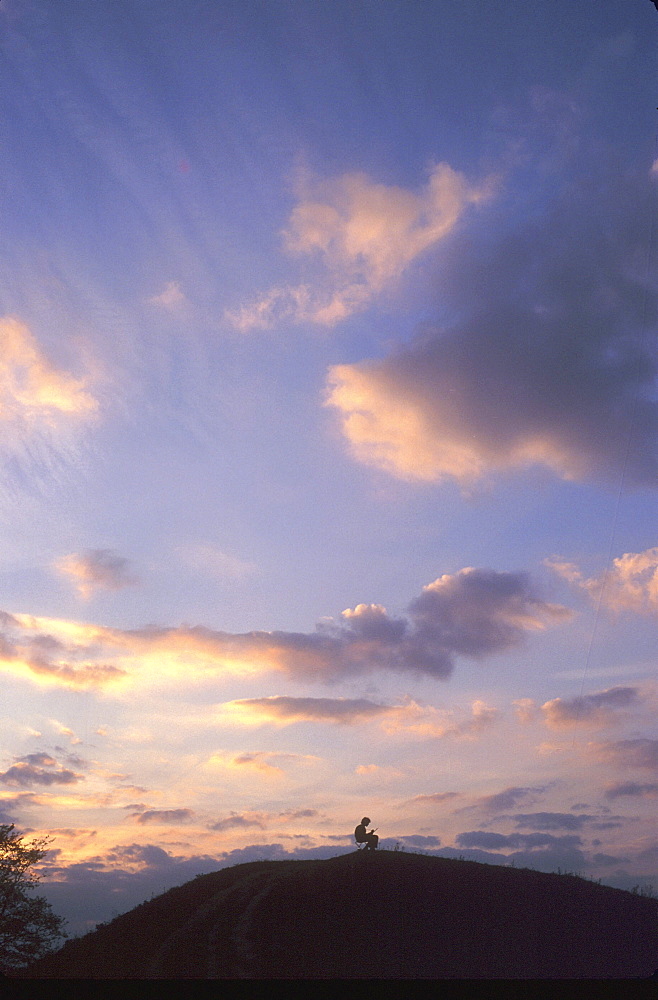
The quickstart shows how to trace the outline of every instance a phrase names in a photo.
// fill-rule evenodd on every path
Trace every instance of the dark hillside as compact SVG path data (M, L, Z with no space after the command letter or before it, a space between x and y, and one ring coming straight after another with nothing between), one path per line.
M30 978L465 978L646 978L658 967L658 901L568 876L383 850L374 854L354 853L323 861L266 861L245 864L200 877L147 902L80 939L70 941L57 953L33 965L26 975Z

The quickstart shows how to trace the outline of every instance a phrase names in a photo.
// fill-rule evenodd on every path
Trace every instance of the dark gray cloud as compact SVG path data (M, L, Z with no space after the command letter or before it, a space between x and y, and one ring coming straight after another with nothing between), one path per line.
M467 481L491 471L541 464L565 478L617 484L623 468L627 482L655 488L658 479L658 399L654 392L658 366L655 332L658 309L658 289L646 263L649 229L647 221L654 197L649 173L614 174L603 166L589 170L582 181L566 184L543 215L478 255L472 240L456 240L437 272L447 323L424 327L413 341L384 359L334 367L330 373L330 404L341 409L346 434L358 458L405 478L430 480L450 476Z
M25 761L19 761L0 774L0 782L13 786L28 787L32 785L40 785L47 786L61 784L65 785L72 784L84 780L84 776L65 768L47 769Z
M499 572L488 569L466 568L453 575L445 575L428 584L408 606L406 618L393 619L379 606L359 605L352 611L344 612L340 623L322 624L317 637L321 644L329 643L333 656L333 672L358 672L378 666L393 670L425 673L438 678L448 677L452 672L456 655L477 658L502 652L520 643L528 629L545 627L546 623L562 621L571 616L567 609L548 603L540 596L530 578L525 573Z
M42 767L56 766L57 762L52 756L44 752L37 752L25 755L19 760L29 764Z
M606 788L605 797L611 800L625 796L641 798L646 797L652 798L658 796L658 783L648 783L642 784L634 782L621 782L610 785Z
M593 867L590 859L583 850L576 846L572 846L556 844L542 849L519 850L503 855L496 851L465 847L443 848L431 853L444 857L459 858L497 865L503 864L547 872L591 872Z
M440 846L441 842L439 837L431 835L425 835L415 834L413 835L405 835L400 838L404 843L413 846L411 847L428 848L435 848Z

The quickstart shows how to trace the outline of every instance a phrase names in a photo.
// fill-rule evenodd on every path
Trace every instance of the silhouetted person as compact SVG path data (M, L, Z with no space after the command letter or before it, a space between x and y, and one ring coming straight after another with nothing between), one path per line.
M360 824L355 829L354 835L357 843L361 844L365 843L367 845L366 849L372 851L376 850L379 839L377 835L372 831L368 832L367 827L371 822L370 817L363 817Z

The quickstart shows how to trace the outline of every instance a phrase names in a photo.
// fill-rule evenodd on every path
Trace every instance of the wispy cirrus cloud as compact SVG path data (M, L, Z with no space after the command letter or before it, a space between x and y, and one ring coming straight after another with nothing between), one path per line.
M96 590L107 590L116 591L138 583L138 578L131 569L129 560L110 549L95 549L80 553L71 553L56 561L54 567L62 575L69 577L73 582L80 596L88 600Z
M255 563L245 560L207 544L188 544L179 547L178 554L185 563L195 570L204 572L221 579L236 581L242 580L257 573L258 569Z
M180 282L174 281L170 281L166 285L163 291L149 298L147 303L169 310L175 310L185 303L187 300L185 295L181 288Z
M94 412L99 404L90 392L86 380L56 368L41 350L36 339L28 326L16 318L5 316L0 319L0 422L18 421L25 430L42 423L53 428L61 418L81 418Z
M432 582L410 603L404 616L393 617L380 605L360 604L343 612L338 619L322 620L311 633L273 632L226 633L199 626L162 627L152 626L129 630L6 613L0 617L0 668L32 680L72 687L113 687L118 693L124 683L200 683L217 675L281 672L295 679L325 683L382 670L446 678L452 673L457 656L481 659L517 646L531 632L569 620L571 613L567 608L545 601L527 574L468 567L454 574L445 574Z
M269 696L264 698L234 700L222 705L221 716L226 713L230 721L259 725L266 724L287 725L299 723L354 725L375 722L388 734L414 734L424 738L442 738L446 736L472 738L491 727L498 715L498 711L479 700L473 703L470 716L459 718L453 710L442 710L430 705L420 705L411 698L399 705L386 705L363 699L338 699L282 696ZM366 770L361 769L360 773L365 774Z
M318 757L314 755L278 752L274 751L249 751L237 754L216 753L210 760L211 766L218 766L224 769L246 773L252 773L265 778L281 778L285 776L285 770L286 766L302 765L318 761Z
M0 456L14 462L26 478L43 488L68 464L78 461L84 434L98 418L99 402L92 390L92 378L87 373L78 376L58 366L50 360L30 328L18 318L4 315L0 320ZM9 496L15 492L22 478L13 475L4 479L3 490Z
M416 258L451 232L469 207L489 198L494 187L491 178L479 186L469 184L464 175L441 162L431 170L426 187L417 193L403 188L376 183L363 173L351 173L326 181L306 179L283 236L286 250L294 255L316 258L322 266L317 282L272 288L259 300L226 315L230 322L241 331L267 328L280 321L309 322L330 327L368 306L374 298L390 287Z

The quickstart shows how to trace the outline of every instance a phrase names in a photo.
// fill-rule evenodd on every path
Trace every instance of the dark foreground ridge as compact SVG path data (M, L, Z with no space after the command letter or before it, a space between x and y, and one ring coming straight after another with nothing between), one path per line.
M26 973L28 978L146 979L397 978L453 979L648 978L658 966L658 900L595 884L577 877L383 850L376 853L357 852L328 860L252 862L204 875L147 902L81 938L68 941L59 952L36 963Z

